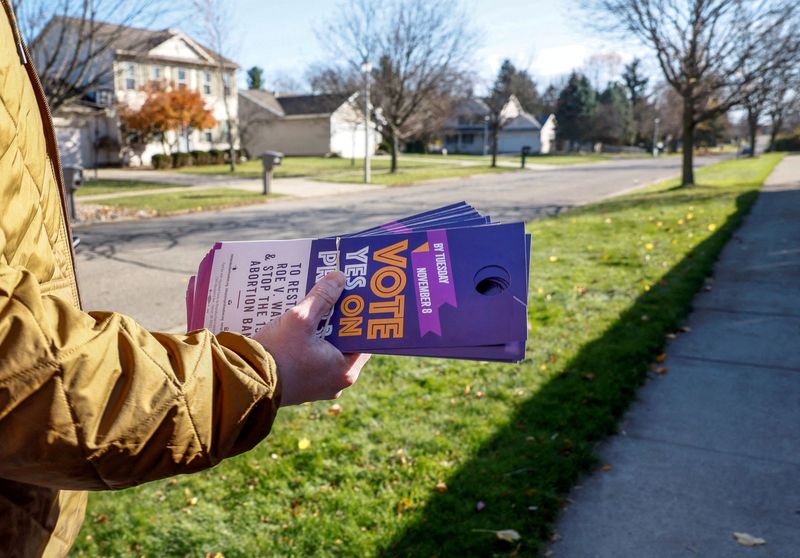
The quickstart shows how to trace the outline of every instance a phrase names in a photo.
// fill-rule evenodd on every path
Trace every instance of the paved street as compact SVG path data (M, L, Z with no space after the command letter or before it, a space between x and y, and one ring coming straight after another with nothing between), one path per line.
M184 294L187 281L206 251L218 240L278 239L340 234L372 226L410 214L465 199L483 212L503 221L528 220L553 215L574 206L604 199L679 174L680 157L667 157L658 159L628 159L558 168L553 170L477 176L416 186L381 189L286 201L213 212L190 214L176 217L85 226L75 229L82 241L77 251L77 264L84 308L88 310L115 310L132 316L151 329L177 332L185 326ZM714 158L698 158L698 166L719 160Z
M688 324L692 328L669 345L665 364L669 372L648 382L620 427L622 433L604 444L599 454L612 469L596 473L571 492L569 507L555 528L561 539L551 547L554 556L567 558L788 557L800 555L800 351L800 295L800 156L787 157L768 179L751 214L724 249L715 269L712 289L697 296ZM734 531L766 540L766 544L752 549L736 543Z

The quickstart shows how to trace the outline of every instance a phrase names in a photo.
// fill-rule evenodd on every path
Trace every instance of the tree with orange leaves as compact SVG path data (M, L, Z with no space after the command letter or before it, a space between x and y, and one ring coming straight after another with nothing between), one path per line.
M211 111L206 108L202 95L198 91L175 87L174 84L153 81L145 85L141 90L146 93L145 101L137 111L125 104L119 107L119 114L124 136L127 136L128 143L146 144L154 140L160 140L167 153L167 132L173 131L185 137L189 146L188 137L192 130L197 129L202 130L214 127L217 123Z

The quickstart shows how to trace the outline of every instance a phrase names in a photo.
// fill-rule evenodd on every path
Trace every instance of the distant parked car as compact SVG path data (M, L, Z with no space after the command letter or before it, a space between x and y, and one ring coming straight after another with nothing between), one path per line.
M749 156L753 154L753 151L751 146L744 146L740 149L739 154L742 156Z

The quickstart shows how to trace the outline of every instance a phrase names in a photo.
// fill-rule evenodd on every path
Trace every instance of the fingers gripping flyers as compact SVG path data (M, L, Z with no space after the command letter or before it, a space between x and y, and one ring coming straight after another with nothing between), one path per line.
M531 240L522 223L496 224L463 201L356 233L337 237L316 239L217 242L200 264L196 275L190 279L186 300L189 329L209 328L214 332L237 331L250 336L299 302L319 279L337 268L345 273L345 290L330 314L320 323L319 334L342 351L515 362L524 358L527 335L527 299Z

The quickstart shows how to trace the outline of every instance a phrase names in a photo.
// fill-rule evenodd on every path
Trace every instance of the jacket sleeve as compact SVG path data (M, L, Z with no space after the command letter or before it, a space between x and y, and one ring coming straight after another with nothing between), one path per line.
M213 466L223 459L251 449L269 433L280 401L280 386L273 358L256 342L236 334L213 335L206 329L179 336L148 332L131 318L115 313L84 313L58 297L42 296L35 276L0 263L0 478L61 489L118 489L173 475L194 472Z

